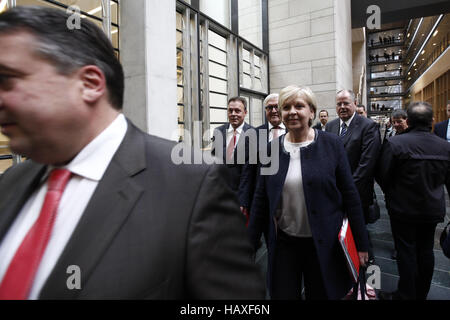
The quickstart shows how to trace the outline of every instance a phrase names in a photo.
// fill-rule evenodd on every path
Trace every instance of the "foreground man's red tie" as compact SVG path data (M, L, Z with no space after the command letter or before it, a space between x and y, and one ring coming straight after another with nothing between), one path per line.
M71 172L66 169L55 169L51 171L48 180L48 188L41 211L38 218L24 239L16 252L0 285L0 300L22 300L28 297L33 281L51 234L57 211L58 205L64 190L71 176Z

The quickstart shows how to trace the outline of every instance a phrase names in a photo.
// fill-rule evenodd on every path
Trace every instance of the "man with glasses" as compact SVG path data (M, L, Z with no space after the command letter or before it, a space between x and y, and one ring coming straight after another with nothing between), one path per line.
M251 146L259 148L260 142L259 144L260 139L266 139L267 144L268 143L286 133L286 129L284 125L281 121L280 115L278 111L278 94L272 93L266 97L263 103L265 107L266 123L256 128L258 141L256 146ZM253 164L249 163L244 166L241 182L241 191L240 198L242 210L246 212L250 212L251 203L256 185L257 168L260 162L258 154L258 164Z
M340 90L336 96L336 111L339 118L329 122L326 127L326 131L336 134L340 136L346 150L354 181L359 193L363 209L366 224L368 223L369 209L373 203L374 181L374 169L376 165L381 146L381 141L377 123L374 121L359 115L356 111L356 101L354 92L350 90ZM369 235L369 263L374 263L374 257Z
M450 120L449 122L450 116L450 100L448 100L447 103L446 112L447 110L447 115L449 119L446 120L435 124L434 129L434 133L438 136L450 142L450 131L449 126L450 128Z

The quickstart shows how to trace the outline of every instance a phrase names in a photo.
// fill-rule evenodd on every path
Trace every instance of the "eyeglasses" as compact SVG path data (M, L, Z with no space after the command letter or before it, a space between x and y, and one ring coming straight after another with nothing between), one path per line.
M267 110L273 111L271 110L275 109L278 110L278 105L269 105L264 108Z

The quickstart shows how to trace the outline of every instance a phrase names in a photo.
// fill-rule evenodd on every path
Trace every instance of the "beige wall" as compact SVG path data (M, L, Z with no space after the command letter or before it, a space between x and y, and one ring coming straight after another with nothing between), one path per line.
M125 76L124 113L129 118L140 128L148 133L168 139L174 139L178 136L177 117L177 104L176 51L176 17L175 0L166 1L152 0L133 0L122 6L120 11L121 17L120 41L121 53L121 60L124 68Z
M351 23L350 0L269 0L269 22L270 84L272 92L277 92L282 88L290 84L305 85L310 87L316 94L318 101L318 108L329 110L331 117L335 116L335 95L337 88L352 87L352 75L351 66L352 62L351 37Z

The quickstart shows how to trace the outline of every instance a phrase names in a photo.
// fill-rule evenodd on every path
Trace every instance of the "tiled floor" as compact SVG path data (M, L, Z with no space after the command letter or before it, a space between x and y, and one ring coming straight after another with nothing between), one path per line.
M394 291L397 287L398 276L397 263L391 257L394 247L389 218L384 201L384 196L378 185L376 185L376 191L379 207L380 205L381 217L377 222L368 226L368 229L374 246L375 264L380 267L381 275L380 288L384 291ZM450 221L450 202L447 195L446 206L447 204L447 215L444 222L438 225L435 236L435 247L434 251L435 257L435 268L431 288L428 297L429 300L450 300L450 259L444 256L439 244L439 238L444 226ZM262 273L266 275L267 265L267 252L264 244L258 251L256 255L256 261L260 265Z
M381 217L377 222L367 226L373 242L375 258L375 265L379 265L381 272L381 289L384 291L393 291L397 288L398 274L397 265L396 261L391 258L391 254L394 248L393 238L392 237L389 218L384 201L384 196L378 185L375 186L378 201L381 211ZM439 238L444 226L450 221L450 202L447 197L446 203L447 207L447 215L444 222L437 226L435 237L435 246L434 250L435 260L435 268L431 288L428 297L429 300L450 300L450 259L444 256L439 244Z

